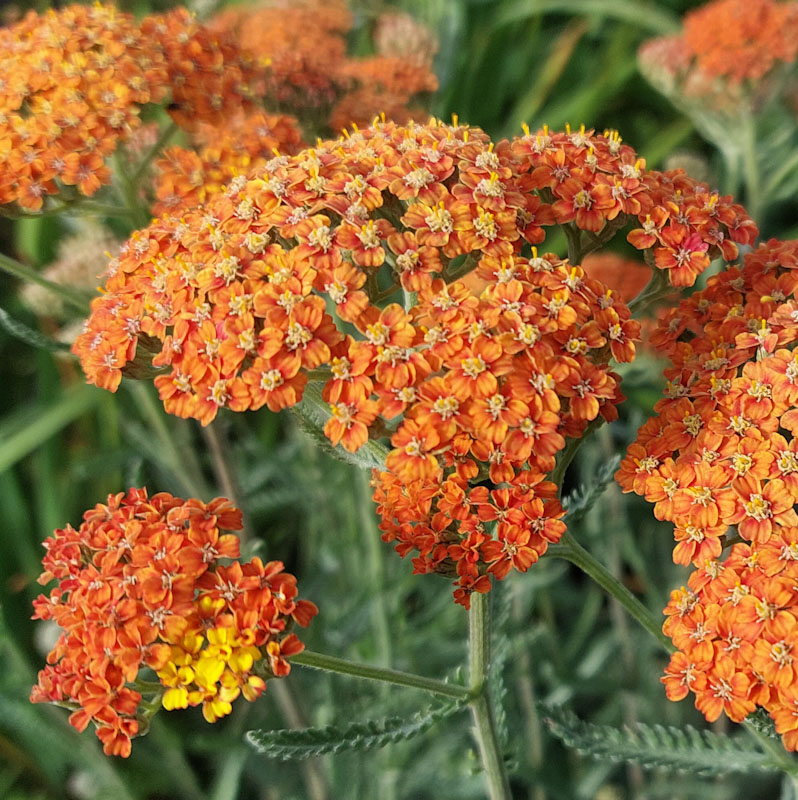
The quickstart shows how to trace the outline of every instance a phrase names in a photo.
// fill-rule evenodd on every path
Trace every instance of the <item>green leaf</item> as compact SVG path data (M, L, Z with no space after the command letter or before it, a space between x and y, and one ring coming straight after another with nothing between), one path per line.
M565 520L569 525L581 519L593 506L603 493L609 484L613 482L615 473L620 465L620 456L616 454L600 467L593 482L590 486L580 486L563 499L562 504L567 513Z
M11 316L9 313L0 307L0 327L12 336L25 342L33 347L53 351L69 351L69 345L65 343L57 341L37 331Z
M632 762L647 768L661 768L703 776L713 776L736 772L741 773L781 771L773 757L762 752L755 743L745 738L698 730L690 726L679 728L670 726L637 724L634 728L594 724L581 720L571 711L561 707L545 709L545 722L551 733L569 747L594 758L620 762Z
M657 34L676 33L679 28L679 19L669 12L655 4L638 0L532 0L516 0L516 2L507 4L496 18L495 27L511 24L517 24L521 21L533 16L549 13L588 15L611 18L632 24L642 29Z
M33 412L26 410L21 413L14 413L0 421L0 473L7 469L96 405L103 396L102 390L86 385L80 385L69 390L53 401L36 408Z
M301 402L292 409L303 430L314 439L321 449L338 459L364 469L385 469L385 460L389 450L383 445L370 439L356 453L350 453L341 446L333 446L323 432L324 426L331 416L328 403L322 399L322 384L314 382L307 385Z
M378 720L370 720L354 722L347 725L330 725L322 727L293 730L285 729L268 731L252 730L246 733L246 741L263 755L284 760L300 760L325 754L353 750L360 751L384 747L389 744L412 738L424 732L439 720L452 714L461 708L461 704L449 704L416 714L410 718L390 717Z

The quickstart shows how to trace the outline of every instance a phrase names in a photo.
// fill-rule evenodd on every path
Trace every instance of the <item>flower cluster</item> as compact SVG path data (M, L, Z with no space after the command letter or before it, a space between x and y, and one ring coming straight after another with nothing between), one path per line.
M792 64L798 56L798 3L772 0L714 0L701 7L693 10L685 16L682 40L686 52L696 60L697 67L707 75L721 77L738 84L744 81L756 82L774 69L779 63Z
M478 300L445 283L464 258L496 283L507 284L529 261L516 253L545 237L542 225L554 222L553 209L527 188L507 146L498 154L481 131L438 124L402 127L381 122L363 132L290 156L277 156L247 178L235 179L223 194L177 218L164 217L133 236L110 266L104 294L93 301L93 313L75 347L90 380L113 391L140 347L140 359L156 354L153 364L165 373L155 379L168 411L209 422L223 405L238 410L266 405L275 410L298 402L309 371L328 365L326 398L342 412L351 395L378 395L389 420L403 409L401 397L429 373L437 357L450 358L461 348L462 337L447 347L434 340L451 338L456 331L421 330L431 309L477 308ZM394 305L383 309L373 301L399 290L420 293L418 306L409 313ZM347 417L340 438L353 451L365 440L365 428ZM555 272L555 293L580 282ZM559 261L537 261L536 271L554 270ZM609 140L596 137L584 150L608 146ZM354 324L358 336L344 336L342 322ZM366 405L364 415L375 417L377 406ZM624 347L624 335L619 333L613 347ZM340 324L325 310L328 299ZM512 302L496 298L493 307Z
M798 3L769 0L714 0L686 14L682 33L648 40L640 49L639 60L643 73L658 89L681 104L685 102L703 116L707 110L736 118L754 99L759 106L765 98L782 89L777 78L779 67L793 65L798 57Z
M347 46L346 37L352 25L352 18L344 0L274 0L268 4L255 7L227 7L208 23L215 31L232 33L245 49L270 59L270 77L267 89L269 99L279 107L289 109L294 113L306 109L315 109L331 106L340 90L337 75L340 65L345 62Z
M395 122L405 122L414 116L423 118L427 115L419 109L412 110L409 105L416 95L437 90L438 83L430 63L438 45L429 31L406 15L396 15L378 29L380 46L376 56L359 58L348 55L346 38L352 27L352 19L344 3L313 0L278 2L255 9L225 9L212 23L217 30L234 31L246 49L270 59L270 71L265 100L268 104L314 120L317 126L339 130L352 124L367 125L380 111Z
M677 702L693 691L696 705L709 721L715 721L722 712L738 723L761 705L771 716L787 750L798 751L798 610L794 588L798 575L798 527L782 526L764 543L736 544L724 561L708 561L705 567L692 573L687 586L673 592L665 611L668 618L663 628L679 649L673 654L662 679L669 699Z
M745 256L742 267L731 268L710 279L706 289L695 294L665 315L651 340L673 363L665 372L668 381L666 397L654 407L658 414L643 425L616 475L623 489L647 497L657 518L675 523L674 562L696 566L685 601L699 594L701 598L677 613L674 604L666 630L682 652L673 663L692 666L683 686L696 689L699 709L716 717L722 707L736 720L759 704L771 710L790 703L781 667L790 663L789 647L769 655L771 646L784 640L782 625L790 621L780 612L791 606L791 590L781 597L794 553L798 494L798 412L798 359L791 347L798 339L798 272L798 242L770 241ZM718 562L732 527L750 546L736 547L724 565ZM767 647L766 657L752 661L749 653ZM739 643L713 646L713 641L730 637ZM698 656L692 653L693 643L706 643ZM697 670L706 677L701 679L689 677ZM782 719L780 731L791 730ZM776 664L765 669L768 657ZM728 686L737 688L726 698ZM740 605L743 594L751 597Z
M384 540L395 542L399 554L418 553L413 561L416 572L436 572L457 577L456 601L468 606L470 593L488 591L492 578L503 579L512 568L525 572L564 531L563 510L556 499L557 487L543 478L555 467L555 455L565 446L565 437L579 438L591 420L617 417L615 406L621 399L618 376L609 369L609 359L631 361L640 324L629 319L629 309L601 284L551 254L535 255L531 258L483 259L476 273L490 282L479 299L465 292L421 293L415 310L428 347L422 352L430 375L411 387L402 386L399 397L405 417L392 437L385 471L374 474L375 493Z
M721 197L705 184L694 180L681 170L658 171L645 169L645 163L613 130L598 136L582 127L580 131L551 133L545 128L536 134L529 133L513 142L513 151L529 172L524 186L536 190L542 198L553 200L551 207L558 225L572 223L583 232L587 252L606 243L612 235L631 220L639 225L629 232L627 239L637 249L651 252L653 265L667 273L669 282L676 287L693 286L698 275L708 267L712 258L734 259L737 254L737 244L752 244L758 232L755 224L742 207L729 197Z
M562 515L543 479L567 437L578 437L598 415L612 419L621 396L609 360L631 361L639 329L622 300L576 265L536 250L550 224L561 223L580 247L596 248L629 222L638 225L628 236L677 285L693 282L710 252L731 256L756 230L743 211L680 173L652 173L616 133L542 131L494 146L479 129L439 123L403 126L378 121L372 126L297 154L276 157L181 218L163 217L133 236L111 264L105 288L74 347L91 382L115 391L124 372L152 374L167 411L208 424L222 408L279 410L299 403L308 379L323 382L322 397L329 405L328 439L354 453L370 438L390 437L393 448L380 481L398 512L383 502L386 538L397 539L405 552L418 548L417 569L459 572L463 598L468 580L505 574L517 546L525 551L514 564L530 563L563 526L540 519ZM546 525L547 537L509 542L501 554L490 549L484 523L502 518L506 501L470 494L488 474L500 492L520 481L511 501L514 532ZM471 524L484 547L459 556L446 537L462 540ZM423 502L402 509L395 493L413 484L424 488ZM479 297L456 278L474 268L483 286ZM442 511L451 492L462 492L460 510ZM405 305L389 301L402 291Z
M241 513L222 497L213 501L183 500L162 492L149 498L145 489L131 489L86 512L80 529L66 527L47 540L40 583L59 582L46 598L43 594L35 602L35 618L55 621L63 630L31 694L32 702L54 702L74 709L69 722L80 731L92 722L107 754L129 756L132 739L148 721L148 712L141 706L143 693L155 695L149 714L157 701L168 710L201 705L206 719L211 722L231 712L231 704L240 694L252 701L265 690L265 679L286 675L291 670L287 658L304 649L295 634L289 632L293 622L307 626L317 610L314 604L296 598L296 580L277 562L221 563L239 557L239 539L226 531L241 529ZM139 678L149 672L159 681Z
M156 170L155 193L157 200L152 213L156 216L163 214L178 215L183 211L203 204L211 197L222 192L231 181L264 164L278 153L296 153L302 145L302 135L294 118L286 115L274 115L263 112L255 112L245 116L234 117L223 126L202 125L195 133L197 146L193 149L176 146L167 149L155 163Z
M31 10L18 24L0 30L0 180L0 204L16 203L29 211L40 211L47 196L59 193L68 201L80 195L89 196L111 180L106 158L138 127L142 106L171 99L170 111L180 124L191 125L200 120L216 120L248 101L261 70L241 55L231 41L223 41L192 20L186 11L178 10L163 16L149 16L139 22L111 7L74 5L39 16Z
M426 114L423 108L410 105L416 97L437 91L438 82L428 63L399 56L378 55L372 57L348 61L340 67L339 78L346 91L330 112L329 125L333 130L340 130L352 124L367 125L378 111L397 123L404 123L414 118L424 118Z
M624 490L639 493L655 504L655 516L675 523L677 545L673 555L676 563L700 565L720 555L724 536L733 524L745 540L765 543L777 526L798 524L793 507L798 494L798 446L791 438L797 428L793 407L798 391L798 370L793 353L784 347L798 340L798 304L794 296L798 243L770 241L746 255L742 269L734 267L711 278L706 289L696 293L664 316L651 342L669 358L667 394L654 408L659 414L643 424L616 477Z

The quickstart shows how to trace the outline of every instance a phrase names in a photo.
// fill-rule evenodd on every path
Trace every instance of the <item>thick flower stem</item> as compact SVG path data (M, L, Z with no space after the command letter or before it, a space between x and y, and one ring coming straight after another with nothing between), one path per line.
M474 722L474 730L487 783L490 800L511 800L510 786L501 752L493 704L488 689L488 681L490 666L490 635L489 600L486 594L474 593L471 597L471 604L469 612L469 685L471 696L470 705Z
M470 699L471 693L467 687L447 683L443 681L397 670L349 661L349 660L305 650L301 653L291 657L291 663L325 671L333 672L370 680L374 680L418 689L442 696L464 701Z
M669 283L667 272L657 267L653 262L653 257L650 250L645 253L646 261L652 269L651 279L638 296L631 301L628 306L634 317L638 320L650 306L675 291L673 286Z
M591 554L577 542L578 541L567 531L562 535L561 544L550 547L548 551L550 555L568 560L584 572L624 607L632 617L636 620L670 653L674 650L672 642L661 630L661 624L647 608L602 564Z

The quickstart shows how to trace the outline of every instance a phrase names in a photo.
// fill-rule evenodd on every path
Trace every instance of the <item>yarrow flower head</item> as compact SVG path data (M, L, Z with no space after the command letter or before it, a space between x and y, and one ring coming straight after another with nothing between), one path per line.
M510 564L528 566L562 530L561 511L545 478L567 437L579 437L596 418L613 419L622 396L609 360L631 361L640 329L621 298L578 266L537 248L552 223L570 224L586 244L602 243L627 224L640 225L629 236L677 286L691 283L713 255L736 253L735 239L748 241L753 225L743 212L680 173L652 173L615 132L543 131L495 146L482 131L456 123L400 126L378 119L374 125L292 155L280 155L231 183L205 205L160 219L134 234L110 266L103 296L93 300L92 314L74 347L91 382L115 391L124 373L152 374L167 411L208 424L220 410L282 409L300 402L309 379L322 382L321 397L330 411L324 431L333 444L355 452L371 438L390 438L393 447L377 487L394 498L412 484L423 488L421 504L401 510L379 494L386 538L400 542L403 553L418 550L416 569L452 573L461 568L460 587L506 574ZM502 493L515 485L513 500L470 495L488 477ZM503 538L529 533L500 552L487 546L495 527ZM482 289L477 295L456 277L474 268ZM526 507L511 514L513 532L504 524L506 502ZM443 496L462 494L460 510L449 511ZM480 543L467 553L456 548L465 535ZM391 300L403 290L404 305Z
M710 279L707 289L697 292L665 315L652 336L652 344L669 358L667 395L655 407L658 415L645 422L616 475L622 487L655 503L655 516L675 523L677 544L673 554L676 563L703 565L707 558L719 558L729 526L735 525L742 539L763 545L780 526L798 524L793 507L798 499L798 450L793 438L798 428L794 404L798 394L798 368L791 347L798 339L798 302L795 297L798 243L772 240L746 255L742 268L731 268Z
M780 75L798 59L798 3L775 0L714 0L685 14L683 30L679 34L652 39L644 43L639 52L639 61L643 74L663 93L693 107L699 117L708 111L736 119L743 110L749 113L752 99L758 107L769 97L782 90Z
M759 81L779 64L792 64L798 56L798 3L773 0L714 0L687 13L684 20L683 42L687 53L696 60L697 67L706 74L725 78L734 83Z
M28 211L39 211L49 195L62 194L66 201L95 194L112 177L105 159L139 127L142 107L170 100L170 112L179 124L189 127L202 120L215 121L250 101L262 70L230 41L211 34L181 8L165 15L146 16L139 23L131 16L100 4L92 6L72 5L40 16L32 11L12 27L0 29L0 187L0 204L14 203Z
M676 701L694 693L696 707L711 722L724 713L735 722L740 722L758 707L764 708L772 717L786 749L798 751L798 614L793 587L798 576L798 527L782 526L766 543L736 544L725 560L710 560L691 574L687 586L673 592L665 612L667 619L663 628L678 649L673 655L662 679L669 699Z
M222 125L202 125L194 132L195 148L174 146L167 149L155 162L156 176L154 189L157 200L152 214L158 216L164 213L176 215L207 202L211 197L224 191L231 182L243 180L248 172L262 166L277 153L294 154L302 147L302 134L295 119L286 115L274 115L260 111L249 114L233 116Z
M352 124L367 125L380 111L397 123L424 116L424 112L413 105L417 96L435 91L439 84L430 64L438 45L433 34L406 14L388 16L387 24L379 24L375 35L377 55L356 58L347 53L347 37L352 27L352 17L344 3L314 0L278 0L256 8L226 8L211 23L217 30L234 33L248 50L269 59L270 67L265 99L269 107L287 109L304 119L312 119L316 127L339 130Z
M795 296L798 243L771 240L745 256L742 267L731 268L710 279L707 289L697 292L663 317L651 340L671 359L666 397L655 406L658 415L643 425L616 475L621 486L652 501L656 517L675 523L674 562L695 566L687 588L673 593L664 630L678 647L664 678L670 699L680 699L693 690L698 708L712 721L723 711L738 722L759 704L772 714L789 750L798 747L796 676L792 670L796 615L792 588L798 536L798 451L796 401L798 397L798 365L793 348L798 338L798 301ZM734 530L747 544L736 545L724 561L721 553Z
M306 626L318 611L312 602L297 599L296 582L279 561L264 563L258 558L239 563L239 538L228 532L241 529L241 512L221 497L206 504L161 493L148 497L145 489L131 489L86 512L80 528L67 527L48 539L40 583L58 582L48 595L35 600L35 618L54 621L63 630L31 694L32 702L52 702L74 709L69 722L81 732L92 722L107 754L128 757L132 738L146 730L157 703L167 710L200 705L209 723L230 713L232 703L240 694L252 701L264 691L268 679L289 674L288 658L304 648L291 629L294 623ZM154 695L144 708L142 695Z

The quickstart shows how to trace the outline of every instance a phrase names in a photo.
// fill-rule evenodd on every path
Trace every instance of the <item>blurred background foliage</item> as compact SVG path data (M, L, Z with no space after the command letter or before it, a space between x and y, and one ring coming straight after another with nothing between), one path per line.
M0 274L0 504L4 529L0 538L0 654L0 797L13 800L114 798L118 800L212 800L361 798L437 800L482 798L484 789L465 711L441 720L422 736L378 750L283 762L257 754L242 740L245 730L319 725L419 712L431 704L423 694L294 667L289 680L272 684L257 704L238 703L230 718L208 727L197 709L158 716L150 734L136 742L130 760L105 759L91 731L80 735L69 727L65 710L29 704L28 693L53 637L47 625L29 621L44 538L111 493L135 485L208 499L224 490L207 436L195 423L166 416L151 386L125 381L116 396L85 385L75 359L51 345L36 348L18 324L37 330L39 322L19 299L19 283ZM570 721L550 710L561 705L594 724L706 725L688 702L669 704L659 680L666 658L625 613L567 563L547 558L524 575L514 574L491 594L497 627L498 695L503 698L506 754L512 765L513 796L532 800L773 798L779 794L779 774L772 772L698 777L585 757L563 744ZM517 133L522 123L616 128L654 168L688 158L711 184L724 185L724 160L685 116L642 78L635 55L643 39L677 30L681 14L699 4L678 0L407 0L394 5L422 20L441 40L435 66L441 85L429 111L482 127L496 139ZM224 415L217 421L229 449L240 501L254 533L245 552L283 559L300 580L301 594L317 603L322 611L303 639L311 649L437 677L455 676L465 660L466 614L453 604L445 581L418 580L379 538L366 474L323 453L289 415L264 412L242 416ZM671 526L656 523L647 504L610 486L571 529L657 615L686 572L671 563ZM661 363L645 352L625 373L621 419L589 441L566 476L565 495L581 485L595 486L600 468L625 448L661 393ZM60 218L2 223L0 248L36 268L48 264L72 222ZM373 19L389 5L373 0L354 0L351 46L366 53ZM789 235L795 203L769 215L762 236ZM168 2L133 0L118 5L137 14L165 7ZM26 7L44 10L46 2L4 6L7 20ZM715 771L735 770L734 757L718 754Z

